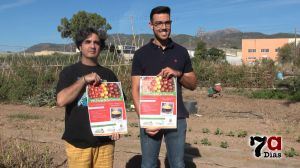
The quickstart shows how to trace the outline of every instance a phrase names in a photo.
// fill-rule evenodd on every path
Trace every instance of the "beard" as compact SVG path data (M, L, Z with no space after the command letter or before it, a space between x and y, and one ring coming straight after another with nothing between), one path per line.
M171 28L170 30L164 29L160 29L162 30L153 30L154 35L157 40L160 41L164 41L169 39L171 32Z

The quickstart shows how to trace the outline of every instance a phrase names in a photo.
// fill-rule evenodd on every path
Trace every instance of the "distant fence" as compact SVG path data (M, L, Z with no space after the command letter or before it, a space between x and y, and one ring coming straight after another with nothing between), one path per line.
M218 63L203 61L197 62L193 61L194 66L193 66L197 76L198 80L200 86L207 87L214 85L216 83L220 83L225 87L248 88L270 88L274 86L275 77L276 69L275 65L273 63L269 63L252 66L246 66L242 65L240 66L232 65L225 63Z

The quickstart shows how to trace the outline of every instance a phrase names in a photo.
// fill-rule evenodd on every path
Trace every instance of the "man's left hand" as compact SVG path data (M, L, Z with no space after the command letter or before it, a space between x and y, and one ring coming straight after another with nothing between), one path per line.
M169 67L165 67L167 68L162 69L160 73L157 75L160 76L169 78L172 77L178 77L182 76L182 72L175 70Z

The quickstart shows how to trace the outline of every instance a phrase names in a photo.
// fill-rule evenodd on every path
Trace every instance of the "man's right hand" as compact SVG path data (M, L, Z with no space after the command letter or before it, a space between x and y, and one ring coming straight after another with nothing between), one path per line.
M95 85L101 82L101 78L97 73L93 72L88 74L84 76L83 77L85 82L89 84L91 84L91 82L94 86Z
M154 136L161 130L158 128L145 128L145 132L150 136Z

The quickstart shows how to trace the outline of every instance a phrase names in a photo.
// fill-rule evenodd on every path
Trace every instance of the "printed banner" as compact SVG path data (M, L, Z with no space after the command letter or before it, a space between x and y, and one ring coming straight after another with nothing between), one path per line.
M123 94L121 84L120 82L102 82L101 84L96 86L90 85L86 86L87 96L88 110L91 129L94 136L107 136L113 133L118 133L123 134L127 133L127 120L126 111Z
M140 102L139 106L140 118L140 128L177 128L177 81L176 83L177 78L163 78L160 76L140 76Z

